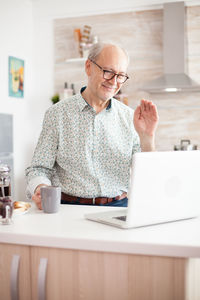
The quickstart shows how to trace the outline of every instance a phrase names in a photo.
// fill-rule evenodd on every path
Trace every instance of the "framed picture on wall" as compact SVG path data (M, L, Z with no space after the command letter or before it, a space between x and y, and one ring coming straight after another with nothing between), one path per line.
M9 56L9 63L8 61L9 69L9 79L8 77L9 82L8 86L9 90L9 96L12 97L23 98L24 96L24 60L11 56Z

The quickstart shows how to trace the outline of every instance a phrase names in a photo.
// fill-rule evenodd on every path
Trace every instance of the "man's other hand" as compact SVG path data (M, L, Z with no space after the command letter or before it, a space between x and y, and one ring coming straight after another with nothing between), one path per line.
M41 184L37 186L35 190L35 193L33 194L32 199L35 203L38 209L42 210L41 196L40 189L42 186L48 186L45 184Z

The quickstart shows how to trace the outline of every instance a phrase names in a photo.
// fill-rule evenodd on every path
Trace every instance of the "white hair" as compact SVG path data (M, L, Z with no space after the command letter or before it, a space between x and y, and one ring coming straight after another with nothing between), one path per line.
M129 56L126 50L119 45L111 42L99 42L95 44L90 48L90 50L88 55L88 59L93 60L95 61L98 57L101 52L105 47L109 45L114 46L121 49L123 51L127 58L127 62L129 63Z

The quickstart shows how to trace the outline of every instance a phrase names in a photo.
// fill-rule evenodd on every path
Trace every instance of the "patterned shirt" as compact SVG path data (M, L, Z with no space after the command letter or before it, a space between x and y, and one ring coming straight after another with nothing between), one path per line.
M88 198L95 197L114 197L128 191L131 160L134 153L140 151L140 147L139 138L134 128L133 121L133 110L117 100L112 98L107 108L98 113L85 101L80 93L49 107L45 114L42 131L37 144L32 161L31 166L26 169L26 173L28 184L28 189L32 195L38 184L44 183L50 185L59 185L66 194Z

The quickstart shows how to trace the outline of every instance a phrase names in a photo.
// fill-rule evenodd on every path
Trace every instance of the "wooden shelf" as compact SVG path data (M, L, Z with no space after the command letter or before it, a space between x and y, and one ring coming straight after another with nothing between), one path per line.
M67 59L66 58L65 63L72 63L81 62L85 62L86 60L86 58L85 57L81 57L79 58L73 58Z
M83 57L79 57L78 58L74 58L66 59L65 61L61 61L54 64L56 65L60 65L68 63L81 63L85 62L87 58Z

